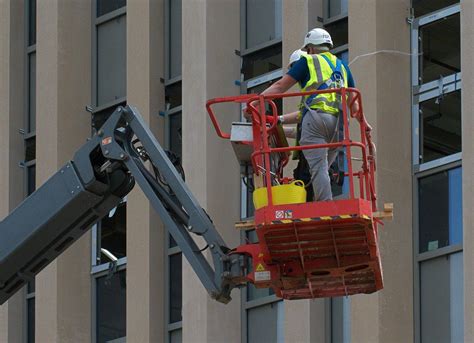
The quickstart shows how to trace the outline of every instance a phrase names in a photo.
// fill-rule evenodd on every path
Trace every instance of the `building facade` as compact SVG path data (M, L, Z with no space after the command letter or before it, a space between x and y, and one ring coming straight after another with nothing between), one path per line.
M204 109L207 98L260 92L286 72L289 53L300 47L309 28L324 27L331 33L335 44L333 52L350 65L357 87L362 91L365 114L372 126L377 147L377 184L379 201L395 203L395 218L379 230L385 288L376 294L328 299L281 301L271 291L250 287L233 291L233 301L226 306L211 299L139 188L133 190L120 205L0 308L0 342L234 342L238 343L275 342L353 343L366 342L470 342L474 340L474 223L474 97L469 95L474 86L470 64L474 58L474 2L470 0L177 0L0 0L0 159L0 218L5 216L63 165L118 105L132 104L138 108L163 146L181 155L187 183L230 247L256 240L255 232L237 232L233 222L253 216L252 200L229 142L218 139ZM242 117L240 106L223 108L222 122L228 125ZM277 104L283 113L296 106L292 100ZM119 258L112 265L102 249ZM345 189L334 190L343 198ZM344 153L337 161L344 166Z

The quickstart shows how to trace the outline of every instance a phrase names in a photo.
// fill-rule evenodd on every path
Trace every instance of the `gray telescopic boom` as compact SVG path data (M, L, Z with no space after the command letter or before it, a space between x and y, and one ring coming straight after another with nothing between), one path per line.
M243 255L229 254L230 249L225 244L209 217L199 204L184 182L183 177L178 171L180 167L160 145L136 109L130 106L117 108L94 137L75 153L74 159L66 164L0 223L0 305L7 300L95 224L108 214L137 183L148 198L156 212L160 215L165 227L175 240L211 297L223 303L230 301L231 290L242 285L248 261ZM189 233L204 237L210 252L212 267Z

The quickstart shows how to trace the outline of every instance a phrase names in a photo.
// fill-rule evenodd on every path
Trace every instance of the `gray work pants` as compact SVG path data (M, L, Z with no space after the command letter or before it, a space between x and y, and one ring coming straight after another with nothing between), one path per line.
M338 148L321 148L317 149L311 149L302 151L308 163L312 179L312 184L314 191L316 201L321 201L332 200L332 195L328 171L329 167L334 161L338 152ZM336 116L326 113L313 110L309 110L304 116L302 124L302 129L300 145L322 144L334 142L338 141L338 136L336 132L338 123L338 119Z

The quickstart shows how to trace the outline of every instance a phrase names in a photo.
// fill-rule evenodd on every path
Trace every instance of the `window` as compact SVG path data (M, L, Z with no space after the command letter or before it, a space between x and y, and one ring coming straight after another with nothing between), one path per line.
M26 77L25 109L23 126L24 150L24 159L20 164L23 168L23 182L24 196L27 197L35 191L36 187L36 94L36 43L37 21L36 0L27 0L25 3L25 30L27 34L26 41L25 71ZM35 282L34 279L28 283L26 288L25 315L25 342L30 343L35 343Z
M103 249L115 256L116 258L120 259L126 256L126 202L122 202L110 212L108 216L101 220L98 226L100 240L99 241L97 260L97 264L107 263L111 262L110 258L105 255Z
M284 306L282 301L278 301L261 306L253 308L247 311L247 325L248 329L247 336L247 342L251 343L270 342L283 342L284 340L283 332L284 322Z
M441 77L460 72L460 14L458 13L433 22L420 27L419 31L420 53L420 64L419 73L420 83L426 83L430 81L436 80Z
M324 28L329 32L333 41L333 47L334 49L338 48L342 46L347 46L348 42L348 21L347 17L346 17L338 21L326 24L325 24Z
M100 106L125 97L126 93L126 16L122 15L97 26L97 70L98 74L97 83L97 105Z
M243 57L242 66L242 73L245 80L251 79L256 77L282 68L282 50L281 43L275 45L265 49L254 52Z
M461 167L449 170L419 179L419 249L420 253L437 249L450 245L458 244L462 244L462 172Z
M32 52L32 53L28 55L28 72L29 70L28 79L28 101L27 130L29 132L35 132L36 126L36 52Z
M178 253L170 255L169 260L169 301L169 321L172 325L172 323L180 322L182 319L182 253Z
M97 330L96 343L103 343L126 337L126 271L120 271L114 274L103 276L96 279L96 302Z
M182 4L182 0L171 0L168 2L169 6L169 58L168 68L169 72L168 78L171 79L175 78L181 75L181 71L182 57L181 53L182 49L182 30L181 26Z
M416 18L412 22L412 42L413 146L414 182L416 195L414 212L417 217L414 233L414 265L417 284L415 284L415 342L460 342L464 340L462 239L463 233L462 216L461 103L460 36L460 6L455 1L445 0L411 0Z
M182 157L182 86L181 78L182 68L182 0L167 0L164 2L165 24L165 51L167 51L165 58L165 110L162 114L165 120L165 147L180 158ZM182 337L182 252L171 235L167 234L167 238L165 244L166 277L165 279L167 292L166 297L166 342L171 343L182 343Z
M425 17L417 18L413 21L412 42L412 75L413 97L413 157L415 165L421 165L417 168L426 168L423 164L427 166L433 166L448 162L460 157L461 147L461 83L460 60L460 5L453 5Z
M93 298L95 333L95 339L97 343L106 342L124 342L126 335L126 235L127 231L126 222L126 197L118 206L110 211L108 215L92 228L92 256ZM126 106L126 0L93 0L93 6L94 10L92 24L93 39L92 46L92 102L93 108L91 125L93 131L98 130L118 106Z
M35 180L36 174L36 168L35 164L30 165L32 166L27 166L27 194L28 196L34 192L36 188L36 184Z
M244 49L248 49L255 48L265 43L281 39L282 35L282 0L243 0L245 8L245 42Z
M35 280L28 282L27 286L26 299L26 316L27 320L26 327L26 343L34 343L35 341Z
M327 18L331 18L343 15L347 15L348 11L348 0L327 0Z
M36 0L28 0L28 5L27 3L28 11L28 30L27 28L28 34L28 46L31 46L36 44Z
M97 0L97 17L99 17L106 14L123 7L126 6L126 0Z
M422 153L420 157L420 162L424 163L457 153L461 151L461 90L444 95L421 102L419 106L420 116L420 123L422 123L422 130L420 134L420 146L422 146Z
M412 6L416 17L419 17L424 15L446 7L459 2L459 0L412 0Z
M462 252L457 253L440 257L422 262L420 266L420 296L421 318L421 342L463 342L463 259Z
M337 297L329 299L331 324L330 337L331 337L330 341L334 343L350 343L351 339L350 305L351 301L351 297Z

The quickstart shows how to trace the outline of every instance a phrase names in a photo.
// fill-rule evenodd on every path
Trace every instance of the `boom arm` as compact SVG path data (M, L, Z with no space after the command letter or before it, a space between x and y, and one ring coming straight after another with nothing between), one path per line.
M135 182L139 185L163 221L165 228L169 231L212 298L224 303L230 301L230 290L245 283L246 261L244 256L236 253L229 254L229 250L210 219L189 190L174 166L135 108L127 106L117 108L94 137L75 154L74 159L63 167L0 223L0 304L2 304L86 232L90 227L108 214L134 186ZM213 269L194 241L190 233L202 236L208 245L213 264ZM152 168L146 168L147 162Z

